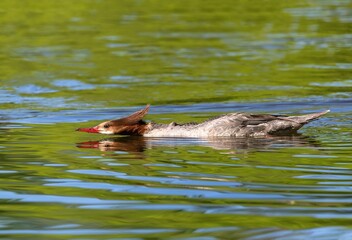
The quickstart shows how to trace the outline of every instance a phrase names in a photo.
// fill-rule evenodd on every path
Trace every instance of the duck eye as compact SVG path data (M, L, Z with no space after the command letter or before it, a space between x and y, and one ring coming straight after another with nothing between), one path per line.
M111 127L110 126L109 124L106 124L102 127L107 128Z

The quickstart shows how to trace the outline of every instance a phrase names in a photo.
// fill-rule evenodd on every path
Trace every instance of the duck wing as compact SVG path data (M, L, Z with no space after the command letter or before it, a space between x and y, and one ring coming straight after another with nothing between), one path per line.
M240 121L242 126L253 125L257 125L261 124L266 123L277 120L288 120L285 115L278 115L260 114L243 114L242 117L244 118L239 118Z
M309 122L317 119L329 111L322 112L297 116L274 115L268 114L235 113L228 114L214 121L217 123L216 129L218 134L220 130L227 133L222 135L239 136L251 136L274 135L287 135L296 134L299 129L303 126Z

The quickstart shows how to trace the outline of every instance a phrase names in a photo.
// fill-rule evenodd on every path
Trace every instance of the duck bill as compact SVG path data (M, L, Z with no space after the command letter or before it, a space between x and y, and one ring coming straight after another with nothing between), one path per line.
M99 133L99 131L97 127L94 127L90 128L79 128L75 130L78 131L90 133Z

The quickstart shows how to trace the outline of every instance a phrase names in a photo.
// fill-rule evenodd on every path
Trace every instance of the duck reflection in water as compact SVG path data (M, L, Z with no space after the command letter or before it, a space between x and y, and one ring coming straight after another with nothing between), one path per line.
M186 138L148 138L136 136L106 138L99 141L90 141L78 143L75 145L79 148L91 148L98 149L101 151L122 151L131 153L144 152L145 150L160 147L171 147L194 146L210 147L217 150L235 150L242 151L240 150L253 151L273 148L296 147L305 147L303 146L315 147L319 146L318 142L312 138L300 135L294 136L274 136L262 138L212 138L208 139Z
M135 153L139 152L143 152L146 148L146 139L142 137L115 137L113 138L108 138L97 141L90 141L78 143L75 145L79 148L91 148L98 149L101 151L121 151Z

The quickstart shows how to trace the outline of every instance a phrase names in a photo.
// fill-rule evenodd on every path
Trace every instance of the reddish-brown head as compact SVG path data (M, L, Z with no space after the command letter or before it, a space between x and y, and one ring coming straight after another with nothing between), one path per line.
M124 118L113 120L108 121L101 123L94 127L88 128L79 128L75 131L77 131L92 133L110 134L129 135L142 135L147 129L147 124L141 119L148 113L150 105L148 104L145 108L134 113Z

